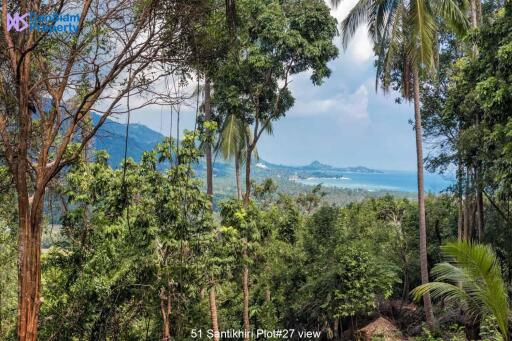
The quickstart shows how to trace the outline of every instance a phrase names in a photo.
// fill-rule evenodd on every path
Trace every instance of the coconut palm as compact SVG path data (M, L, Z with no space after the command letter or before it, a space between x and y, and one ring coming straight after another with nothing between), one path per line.
M509 334L508 323L511 313L507 295L507 287L503 279L498 261L494 252L490 246L465 242L453 242L442 247L442 251L448 258L448 262L438 264L431 270L436 282L420 285L411 292L416 300L426 293L430 293L433 299L443 299L445 303L450 303L460 307L465 313L467 321L476 321L478 325L486 316L493 316L504 340L509 340Z
M245 163L247 152L247 141L252 142L252 132L247 124L237 116L233 114L228 114L221 127L221 131L218 143L216 149L221 155L223 159L228 160L234 159L235 167L235 172L237 191L237 198L242 200L241 173L241 166ZM271 124L269 124L267 128L268 133L272 132ZM258 158L257 150L254 150L254 154L257 160Z
M428 283L428 271L426 229L423 163L422 130L420 107L420 76L432 74L436 65L437 36L436 31L439 20L458 33L465 33L469 25L465 14L467 5L465 0L359 0L341 24L342 41L345 49L359 26L366 24L370 36L374 44L377 57L376 88L380 81L384 91L388 90L393 80L400 85L402 98L414 101L417 166L419 221L421 279L423 284ZM433 329L434 323L431 301L427 291L423 299L427 323ZM332 0L335 7L341 0ZM401 76L399 80L394 77L397 73Z
M245 139L245 131L247 130L244 126L243 122L237 118L235 114L229 114L226 118L222 126L217 147L217 151L219 151L223 159L229 160L234 158L235 164L235 174L237 190L237 195L238 199L241 199L241 190L240 169L242 156L245 155L244 151L246 146Z

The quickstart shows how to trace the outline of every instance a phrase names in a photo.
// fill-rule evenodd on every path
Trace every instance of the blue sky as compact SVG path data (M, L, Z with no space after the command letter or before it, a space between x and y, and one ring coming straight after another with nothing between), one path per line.
M260 157L270 162L293 165L307 164L315 160L337 166L363 166L380 169L405 170L415 170L415 147L414 132L408 120L412 119L413 109L409 104L395 104L396 95L390 94L384 95L381 91L375 92L375 83L372 48L363 27L357 32L346 52L341 47L340 37L335 40L340 49L340 56L329 64L333 74L320 86L313 86L307 74L294 77L290 86L296 99L294 107L287 113L286 117L274 124L274 136L262 136L258 149ZM157 131L167 134L170 121L169 108L149 107L132 113L132 122L142 123ZM357 0L344 0L336 10L331 12L340 22ZM194 112L193 107L182 107L182 127L189 128L193 126Z

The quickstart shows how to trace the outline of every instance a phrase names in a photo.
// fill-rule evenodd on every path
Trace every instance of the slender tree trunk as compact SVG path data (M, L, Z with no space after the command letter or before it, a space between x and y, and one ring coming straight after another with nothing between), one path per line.
M464 240L466 241L470 241L471 239L471 200L470 195L467 195L465 199L464 206Z
M485 229L485 215L483 199L483 192L480 188L477 193L477 209L479 213L478 218L479 216L479 230L480 236L479 234L480 241L482 241L484 237Z
M469 185L470 181L469 180L469 171L467 171L465 182L466 183L465 190L465 197L463 202L464 220L463 229L464 227L463 236L464 241L470 241L471 237L471 210L470 206L471 202L471 195Z
M482 7L481 0L476 0L477 16L477 21L479 25L482 23L482 15L483 17L482 11Z
M213 340L215 341L219 341L219 330L217 312L216 297L216 293L215 288L216 287L212 286L209 292L209 300L211 317L213 336Z
M246 190L244 198L244 202L247 206L250 200L251 190L251 165L252 153L252 149L249 145L247 149L246 164L246 173L245 184Z
M474 30L478 27L479 23L478 17L479 17L478 13L479 9L478 8L480 1L481 0L470 0L471 14L471 26ZM476 44L473 44L472 50L473 52L474 57L477 57L479 53L478 48Z
M458 214L457 233L457 239L459 242L463 241L463 226L464 220L463 203L463 199L462 197L458 197Z
M250 330L249 311L249 269L247 263L246 264L247 258L247 240L245 243L243 253L244 262L243 273L243 317L244 337L244 341L248 341L250 339L249 334Z
M206 164L207 172L207 193L213 204L213 173L212 154L212 150L211 145L209 139L205 145ZM209 300L211 316L212 329L214 333L214 341L219 341L218 332L219 332L218 323L217 309L216 302L216 294L215 287L213 284L209 292ZM204 89L205 93L204 105L205 117L207 121L211 119L211 84L210 79L206 76ZM213 205L212 210L213 212Z
M473 167L474 171L475 204L476 216L476 224L478 240L481 241L483 234L483 226L484 222L483 211L483 206L482 193L480 185L478 161ZM474 29L478 28L480 23L481 11L481 4L480 0L470 0L471 10L471 24ZM475 118L476 122L477 131L479 131L480 119L478 113ZM474 55L477 56L479 52L476 44L474 44L473 49Z
M478 240L482 242L484 230L484 216L483 197L482 192L479 172L478 168L475 168L475 202L476 218L477 232Z
M477 28L478 26L478 6L477 1L480 1L478 0L470 0L471 12L471 24L473 28Z
M339 340L339 318L335 318L334 320L333 327L333 334L334 340Z
M476 195L473 195L471 205L470 207L471 211L471 229L470 236L471 234L471 238L473 241L476 235L478 238L478 231L477 229L478 227L476 223L477 219L477 208Z
M416 147L417 159L418 196L419 218L420 259L421 277L422 285L429 282L427 250L426 218L425 209L424 180L423 160L422 139L422 127L420 107L420 97L419 74L416 66L414 69L414 98L415 120ZM432 330L434 327L434 318L431 300L429 293L428 293L423 296L424 309L427 323Z
M212 151L210 141L209 143L209 139L205 144L206 171L207 175L207 193L212 201L213 199L213 178L212 155ZM205 96L204 100L204 104L205 120L207 121L211 119L211 84L210 79L206 76L204 87Z
M171 301L171 296L169 291L165 292L165 289L162 289L160 295L160 306L162 318L162 325L163 323L162 332L162 341L169 341L171 336L170 329L170 321L172 308Z
M475 198L476 225L477 231L477 236L479 241L482 241L484 234L484 229L485 219L484 215L483 194L483 188L481 176L481 163L477 159L474 166L474 176ZM477 121L477 129L480 130L480 118L478 114Z
M238 200L241 200L242 198L241 172L240 167L241 167L240 162L240 157L238 153L238 151L235 155L235 175L236 179L237 195Z
M461 162L459 159L459 162L457 174L457 190L458 212L457 234L457 238L460 243L463 239L463 226L464 222L463 203L463 167Z

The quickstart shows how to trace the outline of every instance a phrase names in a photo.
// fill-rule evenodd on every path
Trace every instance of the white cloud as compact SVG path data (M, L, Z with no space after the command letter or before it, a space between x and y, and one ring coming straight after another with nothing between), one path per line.
M340 0L336 8L333 8L333 7L330 0L326 0L326 2L331 9L331 14L337 18L340 22L346 17L352 8L356 5L359 0Z
M368 98L369 92L366 85L362 84L357 90L352 93L348 94L344 92L327 99L309 100L303 102L299 99L296 101L298 102L292 111L292 115L303 116L318 116L318 115L334 117L341 123L355 123L359 124L364 123L369 123L370 121L368 110Z
M366 27L362 26L357 30L344 55L349 57L350 61L359 64L363 64L373 58L373 44L368 36ZM330 0L326 0L326 2L331 8L331 15L335 17L340 24L342 22L359 0L344 0L340 1L337 7L333 8Z
M366 27L360 27L356 32L346 52L351 58L354 61L358 63L365 63L370 60L374 57L373 49L373 45L368 36Z
M361 85L355 92L346 98L342 102L341 100L340 106L337 112L343 117L349 118L353 120L369 122L368 105L368 90L365 85Z

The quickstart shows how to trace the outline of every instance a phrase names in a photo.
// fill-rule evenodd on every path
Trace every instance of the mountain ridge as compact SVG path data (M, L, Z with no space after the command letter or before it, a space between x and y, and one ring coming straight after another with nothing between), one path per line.
M317 160L305 165L295 166L280 164L269 162L263 159L253 161L253 166L258 172L273 172L282 175L292 175L295 173L300 173L304 176L335 177L341 177L343 172L374 173L382 173L382 171L361 166L345 167L337 167L322 163ZM98 132L94 139L93 144L94 149L99 150L105 150L110 154L109 164L113 167L118 167L121 163L124 157L124 149L126 129L126 124L117 122L111 119L107 119ZM142 155L144 151L153 150L157 144L163 140L165 136L143 124L137 123L130 123L129 130L127 156L133 158L136 162L140 161ZM217 158L214 164L214 169L220 177L225 174L228 169L232 167L231 162L225 162ZM99 121L100 116L93 113L92 118L94 125ZM197 167L198 172L204 170L204 160Z

